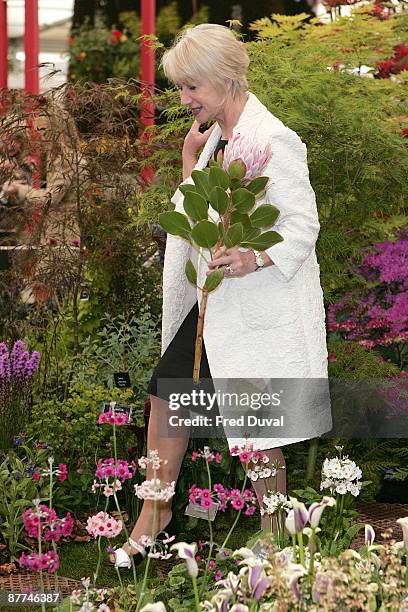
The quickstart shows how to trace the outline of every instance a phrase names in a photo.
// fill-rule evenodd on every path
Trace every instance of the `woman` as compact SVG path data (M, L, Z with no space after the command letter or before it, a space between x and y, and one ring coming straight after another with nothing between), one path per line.
M191 170L205 168L217 149L239 133L245 142L256 144L260 150L270 145L272 156L262 174L270 177L265 198L258 200L273 203L281 212L275 228L284 240L261 253L237 248L217 250L208 268L201 257L197 259L188 243L180 238L168 236L164 268L163 291L163 355L150 385L151 411L148 435L148 449L158 449L159 456L168 462L160 467L157 477L168 483L177 479L188 440L188 431L181 431L178 438L161 437L160 416L167 411L168 404L157 390L161 378L192 377L195 331L200 293L185 277L185 262L191 257L199 269L199 279L204 280L210 269L221 266L225 276L223 283L210 296L207 307L201 376L217 379L327 378L327 364L323 301L314 247L319 229L314 193L309 182L305 146L296 134L270 113L247 88L246 73L249 61L245 48L226 27L206 23L182 32L171 49L164 54L163 65L166 74L180 90L181 103L191 110L195 120L183 143L183 182L192 182ZM293 411L309 423L308 434L300 425L296 437L276 439L271 436L251 440L255 448L264 450L271 461L278 461L284 468L284 460L280 446L320 435L331 428L331 419L327 396L302 399ZM114 553L112 560L118 565L130 564L129 554L138 554L139 561L146 552L137 542L143 534L151 534L152 502L145 502L129 542ZM158 531L165 529L172 517L170 502L159 505ZM183 196L178 189L172 200L178 211L183 212ZM284 494L286 489L284 470L279 470L278 489ZM199 133L199 125L215 120L215 125L203 133ZM259 496L265 492L264 481L253 484ZM228 439L230 446L235 445L236 439ZM204 147L198 159L197 152Z

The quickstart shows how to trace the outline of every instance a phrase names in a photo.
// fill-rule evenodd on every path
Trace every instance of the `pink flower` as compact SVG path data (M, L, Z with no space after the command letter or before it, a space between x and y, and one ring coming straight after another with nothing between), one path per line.
M19 557L19 563L21 567L25 567L30 570L38 572L45 569L49 573L54 573L59 567L59 558L57 554L53 550L46 553L42 553L32 552L28 554L24 553Z
M240 461L244 463L248 463L250 461L251 457L251 453L247 451L244 451L239 454Z
M202 507L209 509L213 504L212 500L207 498L201 498L201 502L200 503Z
M33 480L38 481L40 478L40 474L38 472L34 472L32 476L33 478Z
M67 478L67 468L66 464L60 463L58 467L59 474L58 479L60 482L64 482Z
M208 489L202 489L200 493L200 497L202 498L209 499L211 498L211 491Z
M89 534L96 538L99 536L103 536L107 538L113 538L117 536L122 530L122 522L113 518L108 514L101 511L93 516L88 518L86 528Z
M250 506L244 511L244 515L248 516L252 516L255 512L256 511L256 507L254 506Z
M270 146L268 145L261 151L255 143L246 142L242 139L242 135L238 133L230 140L225 148L223 158L223 166L224 170L228 170L229 166L233 161L240 160L244 163L246 169L246 173L244 177L245 182L253 178L261 176L263 170L270 160L271 154Z
M241 510L244 506L244 502L242 498L238 497L232 499L231 502L232 507L237 510Z
M208 564L208 570L211 571L214 569L215 565L215 561L212 559L211 559Z
M215 574L214 578L216 582L220 581L222 578L222 574L221 570L217 570L217 572Z
M196 462L195 461L199 458L199 453L195 451L193 451L192 454L192 461Z

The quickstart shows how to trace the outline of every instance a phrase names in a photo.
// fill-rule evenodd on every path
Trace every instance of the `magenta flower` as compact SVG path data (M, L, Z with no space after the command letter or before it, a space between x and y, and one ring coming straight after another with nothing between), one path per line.
M245 166L245 173L244 180L248 181L253 178L260 177L263 170L270 160L271 154L270 146L268 145L262 150L254 143L243 140L242 135L238 133L230 140L225 148L223 158L223 166L224 170L228 170L233 161L241 160Z
M231 505L234 509L239 510L241 510L244 506L245 505L243 499L239 497L238 497L231 499Z
M240 461L244 463L248 463L251 459L251 453L247 451L244 451L239 454Z
M32 552L28 554L24 553L20 556L19 561L20 566L28 569L31 571L40 572L41 570L45 570L50 574L55 572L59 567L59 559L58 554L53 551L48 551L50 552L44 553Z
M57 470L58 474L58 478L59 482L64 482L67 478L67 468L66 464L60 463Z
M101 424L108 424L118 426L124 425L128 423L128 415L124 413L118 412L116 414L114 410L110 410L107 412L99 414L98 423Z

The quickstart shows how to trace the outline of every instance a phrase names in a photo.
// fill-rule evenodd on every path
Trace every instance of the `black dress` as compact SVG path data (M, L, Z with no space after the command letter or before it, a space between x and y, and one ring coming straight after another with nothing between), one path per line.
M164 392L158 386L158 379L191 379L191 387L197 388L192 379L194 362L196 334L199 310L197 301L184 320L172 341L161 358L153 373L151 380L148 387L148 394L168 400L168 394ZM200 381L205 381L205 388L213 388L211 381L211 375L204 343L203 344L200 371ZM214 159L216 159L217 155L220 150L224 150L228 140L220 139L214 152ZM183 384L183 391L185 391L185 384Z

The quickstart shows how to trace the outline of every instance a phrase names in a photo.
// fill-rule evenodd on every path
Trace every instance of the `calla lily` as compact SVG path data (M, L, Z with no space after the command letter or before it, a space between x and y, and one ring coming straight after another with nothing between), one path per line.
M248 584L252 591L252 597L255 601L259 601L262 596L271 583L271 578L266 575L262 565L255 565L248 568Z
M309 519L309 514L304 504L300 502L294 498L290 498L293 505L293 509L289 511L288 515L285 522L286 527L290 534L293 535L302 532L302 531Z
M408 551L408 517L399 518L396 522L401 526L403 535L403 542L404 546Z
M161 602L156 602L158 603L154 603L148 604L142 608L140 612L167 612L166 609L165 605Z
M311 527L314 528L318 527L323 510L328 506L333 506L337 503L333 497L324 496L321 502L313 502L309 508L309 514L308 516Z
M192 578L196 578L198 574L198 567L197 563L195 559L195 555L197 550L197 546L195 543L191 544L184 542L180 542L171 546L170 550L176 550L179 557L185 560L187 568L189 574Z
M297 570L292 573L289 579L289 586L292 592L299 601L300 598L300 594L298 586L298 582L300 578L306 574L306 570L302 567L303 568Z
M372 526L366 523L365 528L365 545L368 547L372 545L375 539L375 532Z

